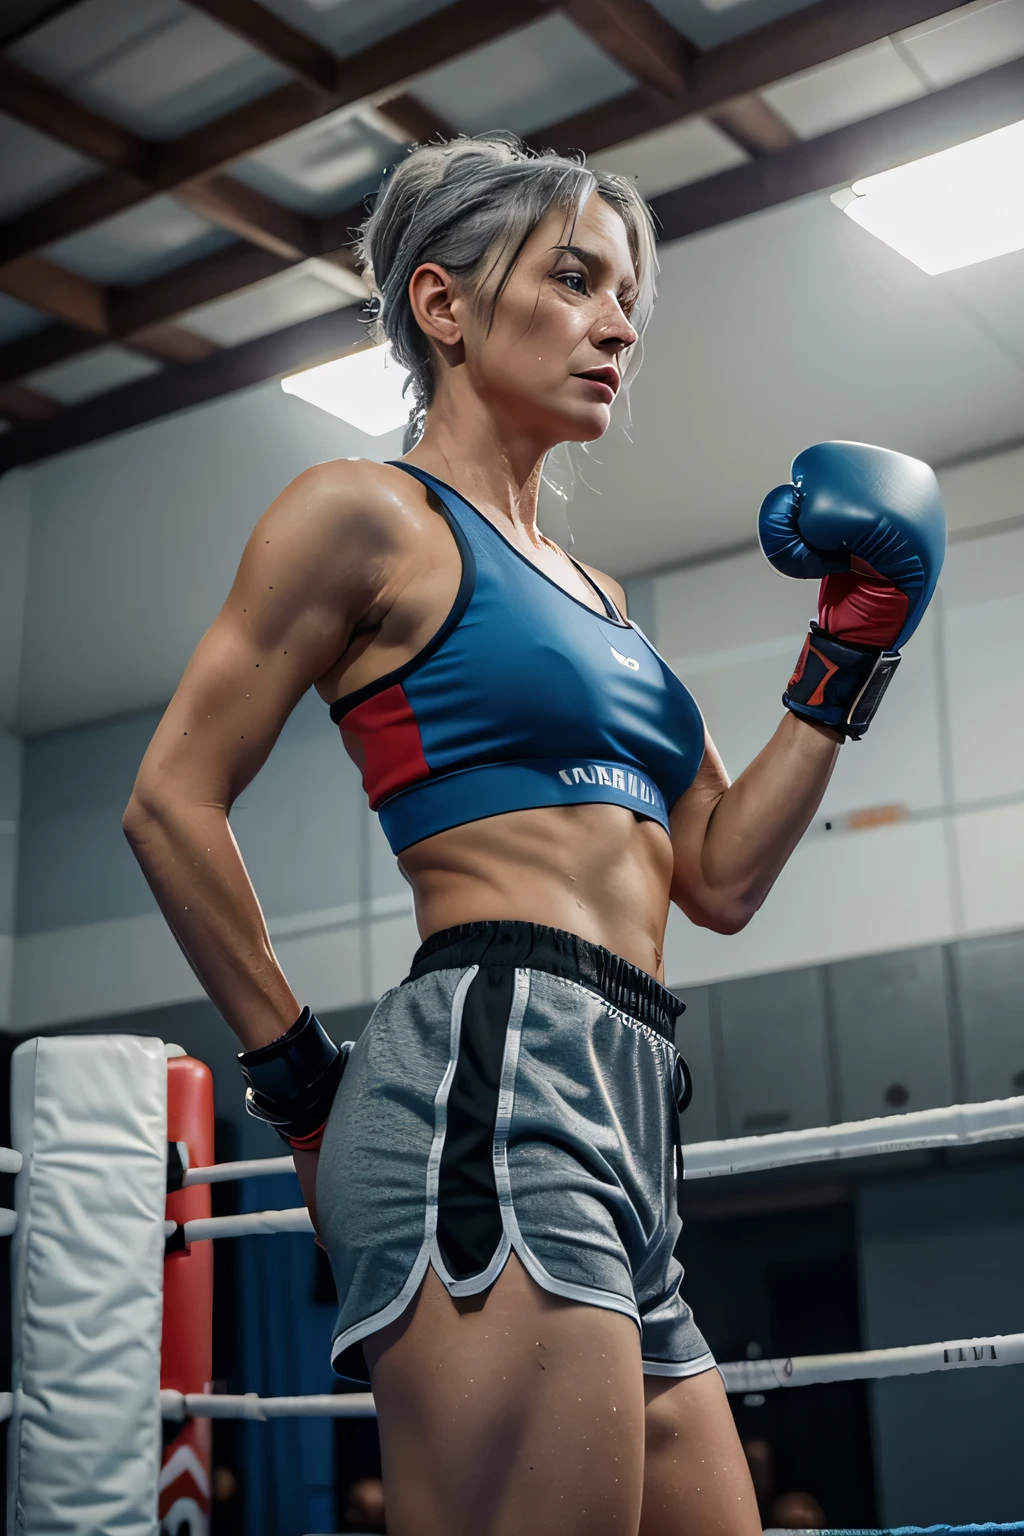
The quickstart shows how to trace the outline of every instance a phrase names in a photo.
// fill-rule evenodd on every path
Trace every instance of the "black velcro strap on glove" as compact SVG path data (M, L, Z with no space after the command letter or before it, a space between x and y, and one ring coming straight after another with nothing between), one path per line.
M812 622L808 637L782 701L787 708L802 718L828 726L853 740L859 740L866 730L901 659L899 653L857 646L838 640Z
M315 1015L306 1007L295 1024L282 1036L268 1045L237 1055L247 1085L245 1101L248 1113L270 1125L287 1142L312 1135L326 1120L349 1054L333 1042Z

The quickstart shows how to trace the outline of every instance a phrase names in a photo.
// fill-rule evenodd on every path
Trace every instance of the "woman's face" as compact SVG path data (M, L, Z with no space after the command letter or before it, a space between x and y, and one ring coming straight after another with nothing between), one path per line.
M546 447L562 441L592 441L602 436L609 426L611 406L620 385L625 350L638 339L629 318L636 296L637 284L625 227L617 211L593 193L574 222L561 208L550 211L531 234L489 320L490 280L475 303L467 298L455 300L464 346L465 365L476 393L515 431L533 437Z

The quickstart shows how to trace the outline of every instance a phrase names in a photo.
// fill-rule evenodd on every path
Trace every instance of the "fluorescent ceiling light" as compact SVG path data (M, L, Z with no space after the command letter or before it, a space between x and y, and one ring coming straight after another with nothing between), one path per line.
M732 8L740 4L747 3L747 0L701 0L703 7L709 11L717 12Z
M832 201L857 223L932 276L1024 248L1024 120L917 161L854 182L852 187L832 195Z
M284 391L297 396L352 425L369 436L379 436L406 424L410 411L410 402L401 393L409 375L394 359L389 346L383 345L364 349L341 358L282 379L281 384Z

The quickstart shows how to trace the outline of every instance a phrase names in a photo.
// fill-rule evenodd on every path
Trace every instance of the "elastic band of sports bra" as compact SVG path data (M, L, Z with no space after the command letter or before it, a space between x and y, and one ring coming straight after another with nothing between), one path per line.
M432 972L445 969L465 969L472 965L523 968L541 971L579 984L599 994L611 1007L648 1026L674 1045L675 1023L686 1007L683 1002L644 971L606 949L563 930L522 921L481 921L450 927L429 937L415 953L406 983Z

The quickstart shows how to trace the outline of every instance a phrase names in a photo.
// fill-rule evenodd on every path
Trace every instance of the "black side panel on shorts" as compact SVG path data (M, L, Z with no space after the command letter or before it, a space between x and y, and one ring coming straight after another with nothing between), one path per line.
M506 1036L515 980L514 968L481 967L466 993L462 1017L459 1052L447 1106L446 1130L439 1172L438 1217L438 1241L445 1264L454 1279L468 1279L486 1269L503 1235L493 1167L493 1141Z

